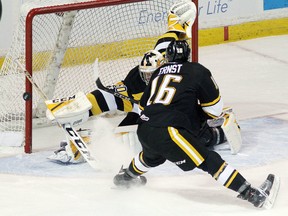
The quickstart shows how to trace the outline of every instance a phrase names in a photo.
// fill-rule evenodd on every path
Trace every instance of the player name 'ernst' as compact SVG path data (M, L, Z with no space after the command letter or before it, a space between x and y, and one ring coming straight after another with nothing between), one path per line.
M160 68L160 70L158 74L158 76L162 74L175 73L179 73L182 66L182 64L178 64L174 65L168 65L162 68Z

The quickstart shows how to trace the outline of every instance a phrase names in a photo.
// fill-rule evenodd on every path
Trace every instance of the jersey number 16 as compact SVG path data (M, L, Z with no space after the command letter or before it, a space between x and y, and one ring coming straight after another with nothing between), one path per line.
M176 92L176 89L168 85L172 82L176 82L179 83L182 79L183 77L180 75L166 74L168 75L164 75L163 78L160 76L156 77L152 82L151 87L150 96L147 102L147 105L152 105L150 104L160 103L166 105L170 104ZM162 78L162 79L161 83L158 83L160 77ZM158 89L157 93L156 90L156 89ZM155 96L155 97L152 96L156 95ZM151 99L154 98L153 100Z

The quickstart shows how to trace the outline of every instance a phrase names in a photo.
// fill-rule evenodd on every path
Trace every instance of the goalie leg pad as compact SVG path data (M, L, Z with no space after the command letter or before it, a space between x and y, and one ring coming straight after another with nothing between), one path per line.
M230 146L231 152L232 154L236 154L238 153L240 149L242 144L242 140L239 126L236 120L235 115L232 111L231 113L227 113L224 115L224 119L225 119L221 127L223 130L227 140Z
M129 146L130 149L135 152L139 152L142 149L141 144L139 140L136 132L137 130L137 125L130 125L126 126L122 126L118 127L114 130L114 133L119 134L121 134L122 138L122 140L125 146Z
M122 133L122 137L124 144L128 146L133 149L136 148L136 147L141 145L138 139L138 137L136 133L137 132L125 132L127 133Z

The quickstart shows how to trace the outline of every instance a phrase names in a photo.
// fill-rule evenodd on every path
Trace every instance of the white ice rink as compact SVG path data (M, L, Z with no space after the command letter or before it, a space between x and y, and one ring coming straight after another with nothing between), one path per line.
M118 190L114 188L112 180L122 164L127 166L136 151L121 143L120 137L115 137L112 131L120 119L107 119L100 118L87 122L84 126L93 128L93 150L100 163L102 170L97 172L93 170L86 164L68 166L60 165L50 162L45 158L58 148L59 142L63 137L62 131L56 127L34 130L33 145L34 153L27 155L18 153L9 155L4 150L0 154L0 216L126 216L241 216L288 216L288 83L288 35L268 37L200 48L200 57L199 62L210 69L219 85L225 104L233 107L242 129L243 146L239 154L233 156L227 150L218 151L228 163L236 168L255 186L259 186L270 172L281 177L281 185L278 198L273 209L269 210L257 209L247 202L236 198L236 193L223 187L210 176L198 170L185 173L168 162L161 166L152 170L147 174L148 182L145 187L128 190Z

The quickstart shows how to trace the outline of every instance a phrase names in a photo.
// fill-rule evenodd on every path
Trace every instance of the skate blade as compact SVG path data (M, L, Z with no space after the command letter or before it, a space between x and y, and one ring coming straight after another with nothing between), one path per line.
M275 176L274 179L272 188L271 188L269 196L267 197L263 205L263 208L267 209L271 209L273 207L278 194L280 186L280 178Z
M70 164L71 158L72 157L60 157L55 154L49 156L46 158L50 160L50 161L55 163L67 165Z

